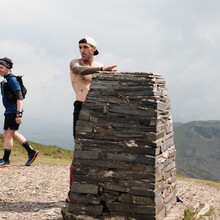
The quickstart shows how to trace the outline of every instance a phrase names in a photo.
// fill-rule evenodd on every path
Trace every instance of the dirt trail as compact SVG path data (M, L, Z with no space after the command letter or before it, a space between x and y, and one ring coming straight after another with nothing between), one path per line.
M21 220L29 220L42 219L40 220L49 219L54 219L55 220L62 219L61 213L61 209L65 204L64 200L69 188L69 166L44 165L36 164L36 163L29 167L26 167L20 164L0 169L0 178L1 182L0 193L0 219Z
M65 206L64 200L69 189L69 166L57 165L48 165L36 163L29 167L26 167L21 164L16 164L9 167L0 169L0 220L60 220L62 219L61 208ZM196 219L203 219L220 220L220 188L214 187L196 180L186 180L178 179L178 196L184 203L178 202L176 206L173 207L168 215L164 220L173 220L182 219L183 213L187 206L192 206L198 218ZM209 214L209 216L204 217L205 212Z

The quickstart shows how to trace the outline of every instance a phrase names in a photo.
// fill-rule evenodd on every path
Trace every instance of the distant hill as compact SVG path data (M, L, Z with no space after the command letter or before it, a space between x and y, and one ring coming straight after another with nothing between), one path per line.
M174 122L174 138L175 144L177 151L176 163L177 167L177 172L190 177L220 181L220 121L193 121L188 123ZM24 134L27 139L39 143L49 145L55 145L63 149L67 149L72 151L74 148L74 144L72 136L72 123L65 123L61 124L57 127L52 123L46 124L40 128L32 126L30 130L30 125L21 127L21 133ZM36 143L33 143L34 148L35 147Z
M184 175L191 177L198 178L220 181L220 121L193 121L186 123L174 123L174 140L177 152L176 159L177 172Z

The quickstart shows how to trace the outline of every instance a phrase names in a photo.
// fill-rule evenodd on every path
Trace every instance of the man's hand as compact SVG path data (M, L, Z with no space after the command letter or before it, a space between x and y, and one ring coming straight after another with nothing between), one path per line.
M16 120L16 124L21 124L22 122L22 118L20 116L19 118L15 118Z
M117 71L117 65L114 65L110 66L106 66L102 67L102 71L115 71L113 72Z

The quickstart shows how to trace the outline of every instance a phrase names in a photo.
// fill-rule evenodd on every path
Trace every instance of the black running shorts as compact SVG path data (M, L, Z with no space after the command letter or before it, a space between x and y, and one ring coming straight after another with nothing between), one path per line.
M11 130L18 130L19 128L19 124L17 124L15 119L16 115L17 114L8 114L10 115L5 115L4 128L4 130L10 129Z
M73 135L75 139L76 133L76 124L79 118L80 110L81 112L83 102L79 101L75 101L74 104L73 120Z

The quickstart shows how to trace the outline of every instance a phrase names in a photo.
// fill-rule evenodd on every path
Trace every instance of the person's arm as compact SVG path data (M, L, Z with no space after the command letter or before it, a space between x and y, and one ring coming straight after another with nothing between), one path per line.
M23 97L21 91L22 90L19 90L15 92L15 94L17 101L17 109L16 118L16 122L17 124L21 124L22 123L23 107Z
M70 67L71 71L75 73L75 74L88 75L93 74L99 71L117 71L117 65L106 66L99 64L102 66L98 67L95 67L81 66L78 61L79 60L73 60L72 62L71 60Z
M21 124L22 122L22 118L23 112L22 108L23 110L23 99L17 99L17 109L16 118L16 122L17 124Z
M93 74L101 70L102 67L91 67L78 65L80 64L75 60L73 60L72 62L71 60L70 67L71 71L76 74L84 75L88 75Z

